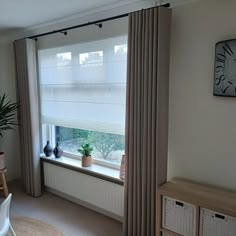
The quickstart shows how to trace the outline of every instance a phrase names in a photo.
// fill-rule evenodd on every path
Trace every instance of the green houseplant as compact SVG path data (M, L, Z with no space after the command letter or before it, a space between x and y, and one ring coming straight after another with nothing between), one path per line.
M80 149L78 149L78 153L79 151L82 155L82 167L88 167L92 165L92 158L91 154L93 150L93 148L89 145L91 144L88 143L81 145Z
M3 133L8 130L12 130L15 125L18 125L16 119L15 114L16 116L16 112L19 106L18 103L13 102L9 99L8 98L6 94L2 94L4 95L0 95L0 137L3 137ZM1 152L0 150L0 169L6 168L5 167L5 157L4 152Z

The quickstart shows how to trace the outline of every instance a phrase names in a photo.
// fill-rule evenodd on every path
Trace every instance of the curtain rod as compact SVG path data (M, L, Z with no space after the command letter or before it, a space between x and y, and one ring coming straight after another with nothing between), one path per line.
M27 37L25 38L33 39L37 40L37 38L57 33L65 33L63 34L67 35L67 31L70 30L87 26L92 25L96 25L100 27L101 29L102 25L101 23L104 22L113 20L126 17L131 13L127 13L125 14L119 15L112 17L107 18L94 21L73 26L56 30L48 32L35 35ZM165 3L167 4L159 5L167 8L170 7L170 3ZM157 7L159 7L160 6L156 6ZM155 7L151 7L154 8L156 8ZM133 13L135 13L134 12L130 12ZM149 7L148 9L150 9ZM136 12L138 11L134 11Z

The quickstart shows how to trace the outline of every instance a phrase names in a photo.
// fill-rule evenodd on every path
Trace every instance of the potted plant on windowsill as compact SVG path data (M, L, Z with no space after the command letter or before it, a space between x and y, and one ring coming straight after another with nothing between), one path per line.
M82 158L82 167L88 167L92 165L92 158L91 154L93 150L93 148L89 145L91 144L87 143L83 145L82 144L79 150L78 148L78 152L79 152L83 155Z
M0 137L3 137L3 133L4 131L13 129L13 126L18 125L16 119L15 114L16 116L16 112L19 106L18 103L12 102L12 101L8 99L6 94L1 95L3 96L0 95ZM0 169L6 168L5 167L5 157L4 152L1 152L0 150Z

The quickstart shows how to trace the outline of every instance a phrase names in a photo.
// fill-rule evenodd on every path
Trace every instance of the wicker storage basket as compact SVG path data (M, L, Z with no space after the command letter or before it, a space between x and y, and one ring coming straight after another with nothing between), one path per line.
M194 236L195 234L195 228L196 210L195 206L178 200L167 197L163 197L162 216L162 227L179 234L186 236Z
M203 208L201 208L200 219L200 236L235 236L236 234L236 218L219 213Z

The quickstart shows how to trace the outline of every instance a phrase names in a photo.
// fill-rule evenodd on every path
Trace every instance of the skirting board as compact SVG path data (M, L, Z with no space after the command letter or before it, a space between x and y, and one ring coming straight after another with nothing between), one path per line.
M104 215L114 219L122 223L123 221L123 217L117 215L113 213L107 211L91 204L78 199L69 195L59 191L51 188L49 187L45 187L45 190L49 192L59 196L70 201L87 208L100 213Z

